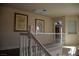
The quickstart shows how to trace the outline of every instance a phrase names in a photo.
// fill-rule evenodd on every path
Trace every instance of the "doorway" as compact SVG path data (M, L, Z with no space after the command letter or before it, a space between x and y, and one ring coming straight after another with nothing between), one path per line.
M56 21L54 24L54 29L55 37L55 41L56 43L60 43L61 42L62 34L61 35L62 31L62 22L60 21Z

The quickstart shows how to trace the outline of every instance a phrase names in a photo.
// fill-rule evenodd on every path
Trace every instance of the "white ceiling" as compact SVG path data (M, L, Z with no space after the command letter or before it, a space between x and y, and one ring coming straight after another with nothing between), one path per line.
M5 4L3 5L7 5L11 7L23 10L28 11L35 13L41 14L42 15L54 17L55 16L61 16L68 15L79 14L79 4L77 3L18 3L14 4L16 3L12 4L11 3L9 4ZM46 11L42 11L43 9L48 10Z

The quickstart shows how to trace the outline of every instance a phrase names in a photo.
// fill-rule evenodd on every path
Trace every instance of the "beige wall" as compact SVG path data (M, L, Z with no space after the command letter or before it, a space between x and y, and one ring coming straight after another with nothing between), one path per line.
M69 16L59 17L55 17L53 18L53 22L57 21L57 19L58 19L63 22L63 33L65 33L65 37L64 41L65 45L78 45L79 43L79 33L78 35L79 31L79 19L78 15L67 15ZM77 30L77 34L68 34L68 24L69 20L73 20L71 21L75 20L77 25L76 24Z
M65 25L66 29L66 35L65 44L68 45L78 45L79 43L79 33L78 35L79 31L79 20L78 15L71 15L69 16L65 16L65 21L66 25L65 23L66 27ZM76 24L77 29L76 27L77 31L77 34L68 34L68 21L70 20L75 20L77 25Z
M19 36L20 38L19 33L21 32L14 32L14 29L13 31L14 28L13 29L14 24L14 14L15 12L20 13L27 14L28 16L29 26L30 24L32 29L31 29L34 33L35 29L35 19L40 19L45 20L45 32L52 32L52 22L51 18L39 15L28 12L17 10L12 8L6 7L2 7L2 11L0 12L2 12L1 17L3 18L0 18L1 20L0 19L1 24L0 22L1 27L1 31L0 44L1 49L12 48L20 47L19 46L19 38L20 40ZM50 22L51 22L51 23L50 24ZM1 37L2 37L2 38L1 39Z

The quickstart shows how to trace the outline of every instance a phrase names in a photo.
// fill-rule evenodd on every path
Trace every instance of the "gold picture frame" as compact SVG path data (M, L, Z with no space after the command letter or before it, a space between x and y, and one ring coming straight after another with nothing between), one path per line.
M14 16L14 32L27 32L28 30L28 16L24 14L19 13L15 13Z
M41 33L45 32L45 21L41 19L35 19L35 31L36 33L40 32Z

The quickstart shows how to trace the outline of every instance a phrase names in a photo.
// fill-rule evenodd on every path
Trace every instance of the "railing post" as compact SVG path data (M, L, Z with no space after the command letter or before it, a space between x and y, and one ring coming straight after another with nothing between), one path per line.
M23 37L21 35L20 39L21 37L20 42L20 56L23 56L24 55L23 48L23 39L22 41Z
M61 28L61 34L60 32L61 38L60 42L61 48L61 55L63 55L62 51L63 53L62 49L63 43L63 38L62 27Z
M32 49L31 38L30 31L31 33L30 29L31 31L31 26L29 26L28 29L28 56L31 56L32 54Z

